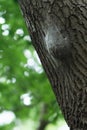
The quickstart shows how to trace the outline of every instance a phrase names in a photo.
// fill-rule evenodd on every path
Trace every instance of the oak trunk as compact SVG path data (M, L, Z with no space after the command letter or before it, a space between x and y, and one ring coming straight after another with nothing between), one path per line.
M22 11L29 31L33 42L33 46L34 46L39 56L42 63L44 69L50 81L58 103L59 104L64 115L66 121L71 130L87 130L87 0L19 0L19 3Z

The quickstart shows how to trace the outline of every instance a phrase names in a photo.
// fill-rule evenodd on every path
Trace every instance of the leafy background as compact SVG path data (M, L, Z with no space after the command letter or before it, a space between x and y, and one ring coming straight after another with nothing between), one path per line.
M17 0L0 0L0 129L3 130L34 130L50 130L58 128L58 126L63 119L61 112L57 103L49 82L47 78L41 65L40 61L34 48L33 48L31 40L28 32L23 18L17 2Z

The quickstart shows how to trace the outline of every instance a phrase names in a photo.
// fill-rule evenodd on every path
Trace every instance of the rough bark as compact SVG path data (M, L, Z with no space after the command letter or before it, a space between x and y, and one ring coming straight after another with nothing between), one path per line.
M86 130L87 128L87 0L19 0L19 3L21 7L28 28L33 42L33 44L39 56L45 71L52 85L53 90L56 96L56 98L59 104L64 115L65 119L71 130Z

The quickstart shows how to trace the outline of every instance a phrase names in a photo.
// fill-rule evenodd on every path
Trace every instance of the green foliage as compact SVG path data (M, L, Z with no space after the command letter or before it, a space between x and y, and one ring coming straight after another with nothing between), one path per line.
M16 119L24 120L30 118L33 120L38 121L42 118L47 121L53 123L57 121L60 116L61 118L61 113L56 102L56 100L46 76L41 66L36 57L34 48L32 47L31 40L27 40L27 37L28 33L22 16L21 15L18 4L16 0L10 0L6 2L6 0L0 0L0 62L0 112L6 110L14 112L16 116ZM23 101L23 98L22 98L24 94L29 94L32 99L30 104L26 105ZM0 127L1 130L11 130L16 123L15 124L15 120L13 123L9 125L5 125ZM29 56L27 56L26 52L29 53L30 57L31 60L29 60ZM35 62L36 69L34 66L32 62ZM29 63L31 62L31 65L28 65L28 61Z

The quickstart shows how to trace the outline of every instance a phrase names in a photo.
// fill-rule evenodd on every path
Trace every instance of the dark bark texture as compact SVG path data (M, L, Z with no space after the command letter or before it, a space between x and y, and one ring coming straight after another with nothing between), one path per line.
M64 115L65 119L71 130L87 130L87 0L19 0L19 3L21 7L28 28L33 42L33 44L39 56L45 71L52 85L53 90L56 96L56 98L59 104ZM48 91L47 94L49 94Z

